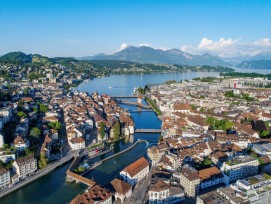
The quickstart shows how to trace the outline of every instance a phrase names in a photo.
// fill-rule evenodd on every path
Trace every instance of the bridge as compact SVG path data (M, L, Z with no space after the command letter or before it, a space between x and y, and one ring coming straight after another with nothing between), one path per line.
M135 133L160 133L163 131L160 129L137 129L136 128Z
M120 95L116 95L114 96L110 96L110 97L115 99L118 98L138 98L138 95L127 95L129 96L125 95L127 96Z
M143 108L148 109L152 108L148 105L145 105L141 103L135 102L124 100L116 100L116 102L129 105L137 106Z
M95 182L91 180L73 172L76 167L80 161L81 161L83 157L81 156L79 156L75 158L70 166L66 172L67 176L66 175L66 180L71 182L74 181L77 183L79 183L79 182L84 184L90 187L94 186L95 184Z
M137 113L140 112L138 113L143 112L152 112L154 111L149 109L147 110L129 110L130 113Z

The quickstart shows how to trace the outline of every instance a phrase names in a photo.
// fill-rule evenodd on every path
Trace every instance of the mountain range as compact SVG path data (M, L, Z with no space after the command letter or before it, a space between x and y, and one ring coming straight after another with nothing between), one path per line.
M195 55L188 53L184 52L179 49L168 49L170 50L155 49L150 47L144 46L137 47L133 46L129 46L124 49L113 54L107 55L102 53L97 55L84 57L74 58L50 58L46 57L36 54L32 55L32 54L27 55L21 52L12 52L7 54L0 57L0 62L8 62L12 60L13 62L26 63L30 62L45 63L55 63L60 60L63 61L92 60L110 60L129 61L141 63L166 64L191 65L193 66L196 65L203 66L201 65L218 66L236 66L241 68L262 69L271 69L271 52L265 51L253 56L249 55L241 55L236 57L228 58L221 58L207 53L200 55Z
M102 53L94 56L78 58L76 59L83 60L113 60L134 61L144 63L167 64L172 64L195 65L208 65L219 66L217 65L223 66L227 64L220 58L207 53L202 55L194 55L184 52L179 49L173 49L167 50L155 49L150 47L144 46L137 47L133 46L129 46L122 50L111 55L107 55Z

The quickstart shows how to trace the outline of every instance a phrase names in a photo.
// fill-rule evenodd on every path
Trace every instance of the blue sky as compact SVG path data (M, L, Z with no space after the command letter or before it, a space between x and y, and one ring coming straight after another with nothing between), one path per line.
M192 53L199 53L208 52L223 56L232 53L255 53L261 50L271 50L271 0L180 0L79 0L0 0L0 55L13 51L22 51L28 53L38 53L49 56L87 56L102 52L111 54L126 45L138 45L145 44L157 48L167 49L172 48L179 48Z

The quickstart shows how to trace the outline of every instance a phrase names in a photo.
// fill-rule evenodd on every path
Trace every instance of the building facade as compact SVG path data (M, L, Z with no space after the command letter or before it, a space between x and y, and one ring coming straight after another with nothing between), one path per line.
M149 173L149 162L143 157L142 157L136 161L128 166L120 172L120 176L124 179L123 180L133 186L134 185L139 181L146 177Z
M29 155L15 160L12 168L15 173L18 174L20 179L22 179L33 173L37 170L37 161L32 154Z

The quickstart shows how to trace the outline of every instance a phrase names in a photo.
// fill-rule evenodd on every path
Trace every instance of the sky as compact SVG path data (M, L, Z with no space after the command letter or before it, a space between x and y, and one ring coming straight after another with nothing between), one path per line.
M26 53L38 53L49 57L58 56L89 56L100 53L111 54L124 48L128 45L139 46L146 45L154 48L165 49L178 48L190 53L199 54L207 52L224 57L246 54L256 54L261 51L271 51L271 0L143 0L0 0L0 55L13 51L22 51Z

